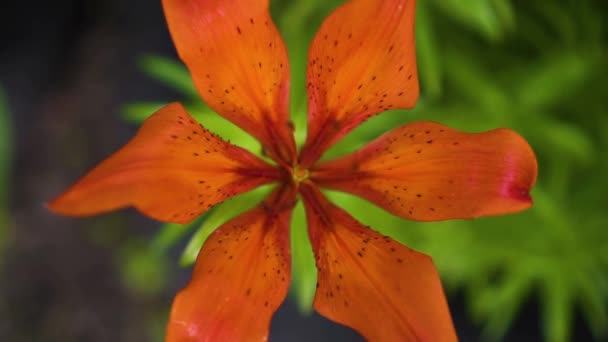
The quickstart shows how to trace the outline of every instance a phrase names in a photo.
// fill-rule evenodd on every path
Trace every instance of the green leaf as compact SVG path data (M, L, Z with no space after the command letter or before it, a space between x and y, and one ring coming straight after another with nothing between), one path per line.
M503 282L498 285L485 288L478 294L474 298L474 305L478 306L487 316L487 321L485 325L483 333L487 336L496 339L501 339L506 334L522 304L522 298L526 298L532 289L534 277L535 268L525 264L517 269L511 271L505 275Z
M445 69L448 77L454 88L459 90L454 96L458 96L457 100L461 101L465 99L478 106L485 112L487 117L500 121L505 121L509 119L507 113L513 112L513 104L506 93L497 82L496 77L492 75L490 71L486 70L473 56L467 56L462 54L456 50L451 50L446 52L444 60L446 64Z
M270 186L267 185L229 199L220 204L216 205L209 214L192 237L184 250L180 259L181 266L188 266L194 263L201 247L208 237L220 226L229 220L241 214L261 202L262 198L268 193Z
M571 124L560 122L554 119L547 119L539 121L539 125L535 127L538 135L543 141L539 143L545 144L545 150L551 149L559 153L555 157L564 158L570 158L580 163L590 164L594 158L595 154L595 148L589 136L589 133Z
M416 23L417 61L419 69L422 93L427 96L433 97L437 97L441 94L442 88L442 68L443 66L440 55L439 48L434 27L433 17L428 6L426 1L417 2Z
M122 117L129 122L140 123L144 121L155 112L159 109L166 105L168 103L154 102L137 102L133 103L130 103L122 107Z
M198 218L187 224L167 223L163 225L153 239L150 246L152 250L158 253L165 253L171 247L177 243L177 241L184 237L188 233L193 230L195 226L202 224L208 214L209 213L205 213Z
M182 63L178 62L173 59L164 57L150 55L142 57L139 62L139 65L143 71L151 77L159 81L167 86L180 92L192 98L198 98L198 93L194 86L190 75L186 67Z
M120 256L118 262L124 282L128 288L146 296L156 296L165 288L167 284L169 264L165 254L155 253L145 242L136 240L131 240L121 248Z
M537 21L547 22L551 27L552 34L558 33L559 37L562 42L573 42L576 38L576 27L575 16L573 15L574 8L580 7L579 3L584 1L574 2L570 4L557 1L546 1L540 2L536 1L534 2L530 2L529 10L534 11L535 12ZM574 6L569 6L572 4L577 4Z
M529 64L527 69L523 70L521 76L517 83L517 97L521 105L537 110L547 108L568 98L568 94L574 93L577 88L583 86L585 80L588 78L594 62L589 57L570 52L560 53L557 51L547 53L544 59L536 63Z
M500 21L491 0L470 0L466 1L458 0L432 0L433 4L447 15L462 24L476 30L487 38L493 40L501 39L505 30Z
M558 342L568 342L571 334L571 327L573 312L573 305L571 296L572 292L568 287L567 282L563 281L561 274L556 274L552 277L546 279L542 292L543 304L543 331L547 341ZM555 271L561 272L560 269Z
M510 31L514 30L516 26L516 22L514 9L510 1L511 0L492 0L492 4L497 17L499 22L503 25L504 29Z
M598 267L593 273L589 272L580 271L576 278L580 291L579 295L580 301L580 309L589 323L593 333L597 339L608 337L608 305L605 304L608 302L608 288L606 284L607 279L601 280L600 277L608 278L605 271ZM599 253L603 253L605 247L604 246Z
M308 234L304 208L301 201L295 207L291 223L292 284L291 288L291 292L295 299L301 313L310 314L312 311L312 305L316 289L317 271L314 260L314 256Z

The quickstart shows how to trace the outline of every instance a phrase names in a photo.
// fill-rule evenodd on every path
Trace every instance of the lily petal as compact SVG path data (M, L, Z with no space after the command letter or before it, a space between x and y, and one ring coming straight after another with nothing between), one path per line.
M262 143L269 155L277 161L291 165L296 156L295 144L289 119L289 97L290 79L288 59L284 43L269 15L268 0L163 0L163 5L169 28L179 55L189 69L199 94L211 108L255 137Z
M343 210L330 203L314 185L303 185L302 191L312 245L315 252L318 271L318 282L314 303L315 309L325 317L353 328L370 341L430 341L445 342L457 340L439 276L430 257L410 249L362 225Z
M497 129L483 133L471 134L463 133L442 125L430 122L418 122L399 127L378 138L360 150L339 159L321 164L312 171L312 179L320 185L358 195L401 217L422 221L432 221L514 213L528 208L533 204L529 193L537 178L537 161L529 144L519 134L507 129Z
M198 256L191 281L176 297L173 304L167 331L166 342L199 341L267 341L272 316L286 296L290 280L289 224L296 192L285 188L273 194L265 203L226 223L216 230L205 242Z
M161 221L187 223L212 206L228 198L277 179L280 175L278 170L262 161L245 150L227 143L201 126L176 102L162 108L146 120L135 137L125 146L100 164L64 193L50 203L49 208L56 213L71 216L89 216L133 205L145 215Z
M414 29L415 0L351 0L340 7L327 18L316 35L310 48L307 72L308 110L308 133L307 140L300 159L300 164L306 168L318 160L324 151L365 120L385 110L401 108L412 108L417 101L419 90L416 65Z

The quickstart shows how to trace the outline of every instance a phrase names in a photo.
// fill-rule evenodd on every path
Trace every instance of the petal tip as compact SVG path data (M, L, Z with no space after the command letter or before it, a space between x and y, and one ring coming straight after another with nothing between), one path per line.
M57 199L55 199L45 202L42 203L42 207L48 212L57 215L63 215L59 209L55 202L56 202Z
M80 217L96 215L97 213L82 212L84 211L78 209L76 205L69 198L70 196L69 191L61 194L49 201L42 205L50 212L57 215L64 216Z
M533 202L532 197L530 193L532 187L526 187L526 188L514 186L513 188L512 186L508 196L515 200L532 205Z

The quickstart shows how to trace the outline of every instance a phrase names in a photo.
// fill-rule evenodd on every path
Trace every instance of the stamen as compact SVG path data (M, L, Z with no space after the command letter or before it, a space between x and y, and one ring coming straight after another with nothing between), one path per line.
M309 170L307 169L303 169L298 165L296 165L292 170L292 178L295 183L298 184L305 181L309 178Z

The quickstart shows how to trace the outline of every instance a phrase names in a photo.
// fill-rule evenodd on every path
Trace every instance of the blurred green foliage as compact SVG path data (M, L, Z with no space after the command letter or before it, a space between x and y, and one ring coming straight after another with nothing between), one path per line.
M523 304L535 297L540 305L542 328L546 341L559 342L570 340L574 316L581 313L597 340L608 335L608 216L606 205L608 159L603 151L608 150L608 119L605 81L608 77L608 42L605 22L608 12L604 0L561 1L471 0L417 0L417 48L422 96L416 109L408 112L397 111L372 118L327 153L326 158L346 154L389 129L414 120L435 120L465 131L479 131L502 127L513 128L529 140L539 159L540 171L538 183L533 193L536 207L523 213L502 217L432 223L418 223L401 220L362 200L340 193L330 193L331 197L360 220L408 245L432 255L443 277L447 290L465 292L471 318L483 326L485 335L493 340L503 338ZM323 18L343 1L339 0L284 1L273 1L273 15L288 45L292 70L292 112L297 140L300 144L305 136L305 70L308 45ZM182 93L185 104L201 123L232 142L260 154L259 144L241 130L215 114L201 102L184 67L171 59L150 56L142 59L141 67L152 77ZM186 234L196 231L182 258L182 264L192 263L202 242L215 227L261 198L263 191L227 201L190 226L180 227L169 225L163 228L155 244L167 247ZM316 276L302 209L298 206L294 214L292 231L293 279L292 293L303 311L309 310L314 295ZM125 118L139 123L165 102L131 104L125 107Z
M12 120L8 108L8 104L2 87L0 87L0 257L9 237L9 230L10 222L8 206L9 206L10 182L10 175L12 167L13 148L12 131Z

